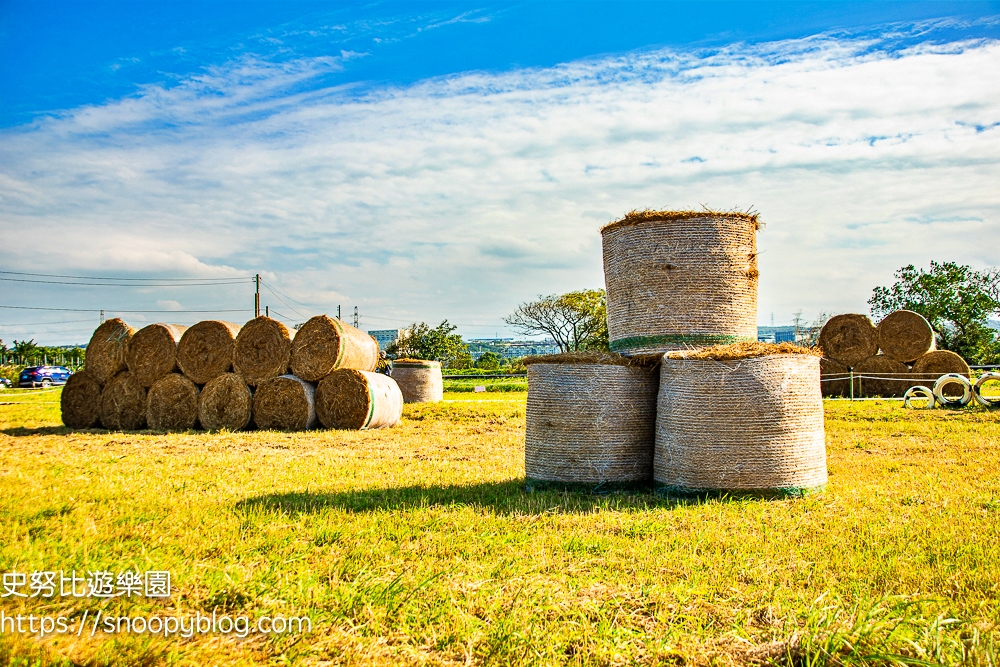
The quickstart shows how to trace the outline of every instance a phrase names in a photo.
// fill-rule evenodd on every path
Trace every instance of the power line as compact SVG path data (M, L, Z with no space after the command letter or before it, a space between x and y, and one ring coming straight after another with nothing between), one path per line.
M0 270L0 274L42 277L65 278L87 280L124 281L213 281L251 280L253 276L246 276L222 278L145 278L123 277L78 276L55 274L46 274L22 272L6 271Z
M245 280L235 280L208 282L187 282L165 283L156 283L134 282L130 283L120 282L92 282L41 280L0 277L0 281L41 284L65 285L113 287L179 287L202 286L217 286L231 284L245 284Z
M61 321L44 322L22 323L0 323L0 327L27 326L36 326L60 324L71 324L85 322L91 322L92 318L83 320Z
M301 318L308 319L308 317L304 315L295 309L289 304L282 299L271 287L268 283L261 281L268 290L285 305L291 310L300 316Z
M99 313L103 310L121 313L216 313L239 312L249 312L251 309L227 309L205 310L135 310L114 308L94 309L58 308L36 307L31 307L0 305L0 308L26 310L58 311Z

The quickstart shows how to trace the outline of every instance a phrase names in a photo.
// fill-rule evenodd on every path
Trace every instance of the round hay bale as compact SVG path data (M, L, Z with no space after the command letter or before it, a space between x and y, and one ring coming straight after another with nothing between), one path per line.
M824 486L827 480L823 406L820 388L820 359L808 350L800 352L718 360L710 358L673 358L674 352L663 358L658 399L654 457L654 479L671 493L735 492L768 495L799 495Z
M316 394L317 417L326 428L364 430L391 427L398 423L402 416L403 398L399 387L393 378L381 374L351 369L337 369L318 383Z
M102 386L112 379L119 372L126 370L126 352L131 338L136 330L118 318L113 318L105 321L96 329L87 346L85 357L85 369Z
M611 350L625 354L651 353L742 341L755 341L757 337L757 287L758 283L756 233L759 226L757 216L738 213L650 211L634 212L602 229L603 259L607 293L607 317Z
M528 392L526 415L525 472L528 488L535 488L539 482L595 485L643 483L652 480L652 459L658 378L655 364L644 358L629 358L614 354L588 353L568 353L527 358Z
M242 377L234 373L223 373L209 381L202 389L199 396L198 417L202 428L209 430L226 429L232 431L242 430L249 427L252 415L253 397Z
M177 370L177 349L178 343L187 327L175 324L155 323L141 329L132 336L126 352L126 363L134 378L148 389L158 380Z
M443 387L442 368L440 362L428 360L410 359L400 359L394 361L392 367L392 376L399 386L405 403L436 402L443 400Z
M823 357L820 362L821 382L821 390L823 396L835 397L840 397L849 395L850 387L850 369L844 365L834 360Z
M238 325L229 322L217 320L206 320L189 327L179 341L177 349L177 364L181 371L196 384L203 385L222 374L232 370L235 341L240 329Z
M971 370L965 360L959 355L953 352L945 350L936 350L923 355L914 362L911 370L912 384L917 384L932 387L940 376L955 373L971 380ZM949 396L960 395L955 386L950 386L945 394Z
M196 427L198 417L199 389L190 379L179 373L171 373L155 382L148 392L147 399L147 425L149 429L169 431L186 431Z
M931 326L923 316L915 312L907 310L898 310L887 315L877 326L877 343L882 353L901 362L908 363L913 362L921 356L934 349L934 335Z
M147 389L128 371L123 371L110 380L105 386L101 396L100 421L105 429L122 431L142 429L146 425Z
M902 396L913 383L910 370L905 364L887 355L879 354L859 362L854 368L855 380L855 396L880 396L887 397Z
M283 323L262 315L246 323L242 328L236 338L234 347L233 364L234 371L242 376L248 385L257 386L270 379L286 374L289 368L291 349L292 333Z
M379 356L378 343L371 336L340 320L323 315L319 315L308 320L295 334L291 349L291 369L293 374L307 381L317 382L334 370L341 368L348 368L366 371L375 371Z
M876 330L867 316L860 314L841 314L830 318L822 327L819 337L819 346L825 356L851 368L860 362L876 354L878 350L878 339Z
M259 385L254 396L253 405L254 419L259 429L294 431L310 429L316 427L317 419L315 397L315 386L293 375L283 375L268 380Z
M60 401L62 422L68 427L77 429L82 428L91 428L97 426L100 418L101 396L101 384L93 374L86 371L81 371L71 375L63 388Z

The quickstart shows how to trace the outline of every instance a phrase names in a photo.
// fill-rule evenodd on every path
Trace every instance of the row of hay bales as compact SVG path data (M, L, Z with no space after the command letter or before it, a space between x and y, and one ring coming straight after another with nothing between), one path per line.
M823 394L827 396L902 396L910 387L918 385L932 386L939 377L953 373L971 378L971 370L966 362L954 352L935 349L933 330L925 318L914 311L899 310L889 314L875 326L868 317L862 314L845 314L834 316L827 321L820 332L819 345L824 354L821 364Z
M368 429L391 427L400 420L403 402L440 399L441 373L437 362L402 363L395 379L375 372L380 352L373 337L337 319L322 315L311 318L297 332L268 317L258 317L241 326L212 319L188 327L157 322L137 331L120 319L107 320L95 331L87 348L85 368L69 378L61 399L63 422L73 428L103 427L114 430L150 429L172 431L200 428L237 430L252 429L304 430L313 428Z
M642 210L602 228L611 354L573 353L529 358L525 469L529 489L569 484L603 487L654 483L672 493L730 492L798 495L824 486L827 478L819 355L789 344L769 345L756 342L757 266L756 233L760 226L756 214Z

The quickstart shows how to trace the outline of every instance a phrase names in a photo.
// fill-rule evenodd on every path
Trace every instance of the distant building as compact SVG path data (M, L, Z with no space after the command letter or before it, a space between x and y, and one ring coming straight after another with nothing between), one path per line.
M559 353L559 349L554 340L548 339L539 341L529 340L517 340L510 338L493 338L489 339L470 339L466 341L471 355L477 360L487 352L492 352L503 358L512 359L530 356Z
M386 330L369 330L367 333L373 337L377 341L380 350L384 351L387 347L387 346L396 341L408 330L405 329L390 329Z

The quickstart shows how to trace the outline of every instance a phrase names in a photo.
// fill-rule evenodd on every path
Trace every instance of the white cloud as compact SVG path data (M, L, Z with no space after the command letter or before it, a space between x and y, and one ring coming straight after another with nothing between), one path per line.
M376 328L415 319L485 325L461 330L470 335L495 331L500 318L534 295L602 285L599 226L632 208L756 207L768 225L760 235L761 321L790 319L792 312L865 310L872 287L890 281L895 268L946 259L981 266L1000 265L1000 88L989 84L988 72L1000 71L1000 44L989 40L894 49L871 37L825 36L753 47L740 45L710 53L645 52L500 74L474 72L426 81L404 88L312 90L309 82L340 63L335 57L276 64L246 59L168 87L152 86L127 99L79 109L2 134L0 230L11 247L27 247L37 238L61 238L44 260L75 271L167 271L191 275L234 275L269 271L271 283L296 302L283 305L267 294L271 307L309 314L359 304L365 325ZM221 308L222 298L247 300L242 291L201 293L201 302ZM38 257L25 253L7 261L23 269L43 268Z

